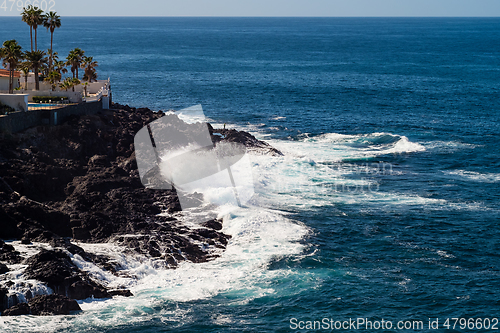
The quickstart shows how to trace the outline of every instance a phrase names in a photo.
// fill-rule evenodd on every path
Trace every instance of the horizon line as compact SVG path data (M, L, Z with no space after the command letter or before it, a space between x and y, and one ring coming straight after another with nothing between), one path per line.
M271 15L249 16L213 15L205 15L201 16L185 15L168 16L146 15L60 15L61 18L109 18L500 18L500 16L444 16L440 15L414 16L409 15L395 16L275 16ZM17 15L6 15L2 17L18 17L22 14Z

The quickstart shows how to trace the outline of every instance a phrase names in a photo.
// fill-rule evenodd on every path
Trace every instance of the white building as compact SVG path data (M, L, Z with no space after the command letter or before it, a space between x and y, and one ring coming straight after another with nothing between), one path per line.
M8 92L9 88L9 70L5 69L0 69L0 91L3 91ZM14 84L13 89L19 87L19 83L20 73L16 71L14 71Z

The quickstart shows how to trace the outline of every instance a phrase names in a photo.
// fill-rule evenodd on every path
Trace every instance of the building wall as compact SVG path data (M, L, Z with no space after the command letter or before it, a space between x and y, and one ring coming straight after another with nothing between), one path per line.
M34 126L47 125L58 125L72 115L85 115L96 114L102 111L102 101L100 101L85 103L81 103L77 105L72 105L62 108L54 110L33 111L23 112L15 112L8 115L0 116L0 133L15 133Z
M4 91L8 92L9 86L9 81L8 77L0 77L0 91Z
M0 102L13 108L17 111L28 111L28 94L0 94Z
M0 76L0 92L3 92L8 93L9 89L9 78L7 77L2 76L1 78ZM14 81L13 89L19 87L18 80L15 76Z
M106 84L108 84L108 80L98 80L97 82L93 82L88 84L87 89L87 94L94 94L98 92ZM50 83L42 81L43 82L39 82L39 91L50 91L51 87ZM28 76L28 88L26 91L30 93L35 89L35 84L34 80L30 82L30 76ZM75 86L75 92L84 93L84 87L81 83L80 85ZM20 78L21 86L24 91L24 77ZM60 89L59 85L56 86L56 92L60 91L64 92L66 91ZM6 89L8 91L8 84ZM71 88L68 92L73 90Z
M82 102L82 95L80 92L74 91L76 92L68 91L57 91L53 92L49 90L32 91L28 91L20 90L13 93L18 94L29 93L29 96L28 101L31 102L33 101L33 96L45 96L64 97L68 97L69 101L73 103L78 103Z

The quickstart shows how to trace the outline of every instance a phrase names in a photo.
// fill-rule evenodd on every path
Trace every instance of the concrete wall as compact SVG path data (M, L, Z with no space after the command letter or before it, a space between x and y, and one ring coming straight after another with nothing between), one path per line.
M0 77L0 92L4 92L8 93L9 89L9 78L7 77ZM14 80L13 90L19 86L18 82L19 78L15 77Z
M73 115L81 116L82 115L86 115L97 114L98 112L102 112L103 108L102 107L102 101L101 100L94 102L82 103L75 105L70 105L60 109L51 110L52 117L50 118L53 120L55 119L58 120L50 123L54 125L57 125L65 121L69 117Z
M8 115L4 115L0 116L0 132L7 133L14 133L37 125L42 123L42 112L15 112Z
M90 94L96 94L105 84L109 84L107 80L98 80L97 82L93 82L88 84L87 89L87 93ZM83 93L84 93L84 89L83 85L77 85L79 86L75 86L75 91L79 91Z
M85 115L96 114L102 111L102 101L99 101L87 103L81 103L77 105L71 105L63 108L51 110L20 112L15 112L5 116L0 116L0 133L15 133L34 126L47 125L56 125L61 123L67 119L70 115Z
M0 91L7 91L8 93L9 85L9 78L7 77L0 77Z
M87 94L94 94L98 92L106 84L108 84L108 80L98 80L97 82L93 82L88 84L87 89ZM51 90L51 85L49 82L41 81L39 84L39 91ZM31 94L31 91L35 90L35 84L34 79L32 82L28 81L28 87L27 91ZM75 86L75 92L79 92L84 93L84 88L82 84ZM56 91L60 91L65 92L65 90L61 90L58 83L55 90ZM24 91L24 79L22 76L21 80L21 86ZM8 90L8 83L7 86L4 90ZM72 92L72 89L68 90ZM0 90L2 90L1 86ZM30 77L27 78L30 79Z
M28 111L28 94L0 94L0 102L13 108L17 111Z
M24 92L24 90L18 91L14 92L20 94L25 93L29 93L29 96L28 101L31 102L33 101L33 96L45 96L64 97L68 97L69 101L73 103L78 103L82 102L82 95L80 92L64 91L55 91L53 92L49 90L41 91L43 90L37 91L32 91Z

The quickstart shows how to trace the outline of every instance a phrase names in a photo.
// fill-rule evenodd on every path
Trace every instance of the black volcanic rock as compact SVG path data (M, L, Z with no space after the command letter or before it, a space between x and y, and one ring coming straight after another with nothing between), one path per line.
M9 272L9 269L5 264L1 263L0 264L0 275Z
M134 296L130 290L122 289L120 290L110 290L108 291L110 295L115 296L131 297Z
M8 305L8 297L7 299L8 290L4 288L0 287L0 312L3 312L4 310Z
M42 250L42 251L26 260L25 262L28 266L23 274L30 279L35 279L46 283L52 287L56 287L62 285L66 278L74 276L74 271L76 270L76 266L72 263L70 259L64 252L60 251Z
M22 259L19 252L15 251L14 247L11 245L7 244L2 240L0 238L0 261L6 262L10 264L15 264L19 263L23 260Z
M2 224L0 230L0 239L8 239L17 238L21 235L21 231L17 228L17 221L10 216L5 210L4 207L0 207L0 221L2 221Z
M130 296L127 291L108 291L84 272L74 265L66 251L115 274L123 268L107 257L86 252L80 247L71 242L70 238L85 242L114 242L125 247L132 252L141 253L170 268L175 268L180 261L204 262L215 258L214 248L225 249L231 236L222 233L222 223L208 218L201 228L194 229L183 226L174 216L157 215L162 212L173 214L182 210L176 190L153 190L144 187L140 181L134 151L134 136L144 126L161 117L169 117L169 126L180 133L202 133L208 127L213 143L234 142L243 144L247 149L265 154L281 155L279 151L245 132L215 129L209 124L186 124L175 115L113 104L113 109L98 115L86 116L71 116L62 125L29 129L21 133L0 138L0 261L11 264L21 263L23 259L13 247L4 243L1 239L21 239L23 244L34 242L49 243L55 250L44 250L26 260L25 276L46 283L57 294L77 299L91 297L102 298L117 295ZM203 202L203 197L197 193L187 196L187 200L194 208ZM14 311L25 311L24 304ZM41 298L48 302L51 298Z
M207 221L203 223L202 222L202 226L219 231L223 229L222 223L216 220L209 220L211 221Z
M80 307L76 301L67 297L53 294L54 295L45 295L37 296L30 300L28 304L32 315L68 315L72 312L77 311L81 311Z
M28 258L25 263L29 265L25 270L24 274L27 278L37 280L46 283L49 287L53 289L56 294L64 295L76 299L85 299L90 297L103 298L108 298L112 297L107 292L105 288L94 281L90 280L79 268L74 265L68 255L60 250L43 250L30 258Z
M212 139L215 143L222 142L232 142L241 144L245 146L248 150L253 152L275 156L282 156L283 154L278 150L267 143L257 139L252 135L246 132L242 131L238 131L234 129L213 129L213 133L217 133L223 136L222 137L218 135L212 135Z
M68 315L72 312L77 311L81 311L81 308L75 300L61 295L54 295L44 295L36 296L27 303L20 303L6 310L1 314L4 316L10 316L27 315L29 314L37 316L58 315Z
M64 237L71 236L71 230L69 227L69 216L63 212L54 209L44 204L29 199L25 196L23 196L13 205L6 206L6 212L15 219L20 222L23 221L27 222L34 226L39 226L41 230L42 228L47 231L52 232Z
M18 304L13 306L7 309L2 312L2 316L13 316L26 315L30 314L30 308L28 304L29 303L20 303Z

